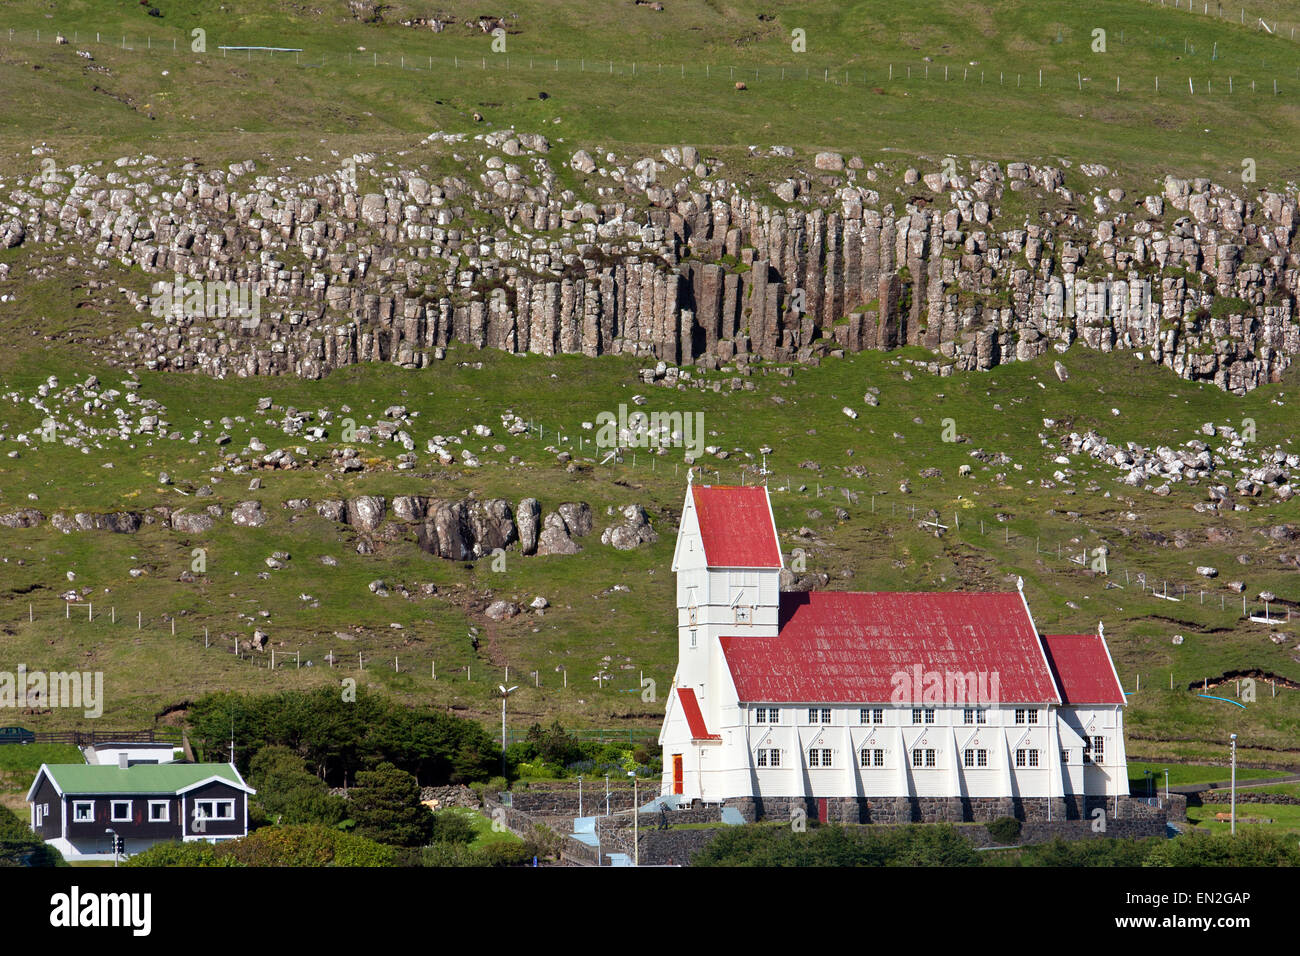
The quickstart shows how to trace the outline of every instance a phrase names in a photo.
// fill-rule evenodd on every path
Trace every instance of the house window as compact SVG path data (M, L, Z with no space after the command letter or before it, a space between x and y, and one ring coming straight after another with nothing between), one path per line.
M757 707L755 713L755 723L766 723L766 719L767 709L763 707Z
M1032 767L1039 767L1039 752L1035 749L1027 749L1021 748L1016 751L1016 764L1017 768Z
M773 748L760 748L757 752L756 765L759 767L780 767L780 750Z
M130 822L132 817L132 805L130 800L113 800L111 803L111 822Z
M884 767L884 753L883 749L875 748L862 748L860 752L860 766L864 768L873 767Z
M883 724L883 708L860 708L860 724Z
M912 717L911 721L913 725L920 724L922 719L922 712L920 708L912 708Z
M1038 724L1038 713L1037 709L1016 708L1015 713L1015 723L1019 725L1028 724Z
M915 724L933 724L935 721L935 712L934 708L912 708L912 723Z
M924 712L924 720L925 724L933 724L935 721L935 708L926 708Z
M1061 761L1062 765L1068 765L1070 761L1070 751L1067 749L1061 749L1060 753L1061 755Z
M94 818L94 805L93 801L74 801L73 806L73 822L93 822Z
M964 724L987 724L987 713L985 709L981 708L966 708L964 711L963 720Z
M912 765L917 768L924 767L932 768L936 766L936 751L931 748L914 748L912 752Z
M756 766L761 767L767 767L767 749L758 749L756 756Z
M697 648L698 644L697 631L693 627L690 631L690 646L692 649Z
M779 709L773 707L768 709L768 723L772 724L776 724L780 723L780 713Z
M170 818L170 802L166 800L151 800L148 804L148 822L169 822Z
M963 765L968 768L978 768L987 767L987 749L977 748L967 748L964 753Z
M1091 745L1085 745L1083 757L1085 763L1091 763L1100 764L1104 762L1104 738L1099 736L1090 737Z
M829 724L831 721L831 708L809 708L808 713L808 719L809 723L820 723Z
M231 799L223 800L200 800L195 802L195 810L194 815L196 820L229 821L234 821L234 807L235 801Z
M765 723L776 724L780 722L779 717L780 711L776 708L757 707L755 711L755 722L760 724Z
M809 750L809 759L808 763L809 767L832 767L831 749L813 748Z

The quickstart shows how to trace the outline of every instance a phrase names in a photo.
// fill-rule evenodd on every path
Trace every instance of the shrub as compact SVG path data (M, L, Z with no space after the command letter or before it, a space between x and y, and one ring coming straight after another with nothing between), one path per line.
M396 849L360 836L317 825L267 827L243 838L219 844L215 847L217 858L229 857L243 865L258 867L310 867L333 866L362 867L395 866L398 858Z
M247 865L230 855L219 855L217 846L202 841L194 842L181 842L177 841L157 844L129 858L124 865L134 867L239 867Z
M449 843L468 844L474 841L476 834L475 828L469 819L462 813L455 810L445 810L435 814L430 839L430 843Z
M535 844L528 842L501 841L489 844L481 848L480 852L488 866L501 867L531 865L534 855L540 855Z
M415 847L428 843L434 817L420 801L420 788L415 777L388 763L383 763L371 771L364 771L357 775L357 786L351 791L349 811L356 822L356 832L362 837L399 846Z
M427 867L485 867L489 865L483 853L479 850L462 843L436 843L421 849L420 854L421 865Z
M1018 819L1004 816L994 820L987 825L987 829L991 837L999 844L1007 845L1015 843L1020 837L1022 825Z

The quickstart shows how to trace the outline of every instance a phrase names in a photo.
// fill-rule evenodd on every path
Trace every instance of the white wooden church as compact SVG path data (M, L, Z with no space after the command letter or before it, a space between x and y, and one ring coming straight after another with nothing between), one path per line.
M664 756L663 794L712 803L743 797L863 798L912 797L985 798L1112 797L1129 794L1123 731L1124 693L1102 634L1040 635L1023 593L780 592L782 556L766 486L702 486L689 483L672 568L677 576L679 657L660 738Z

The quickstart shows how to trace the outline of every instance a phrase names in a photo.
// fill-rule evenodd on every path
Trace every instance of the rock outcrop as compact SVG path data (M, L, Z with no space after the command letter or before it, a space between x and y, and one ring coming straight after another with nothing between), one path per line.
M687 147L664 150L660 157L597 159L579 149L568 161L582 183L566 190L555 176L544 138L504 130L473 136L435 133L421 145L463 168L434 182L422 171L368 153L351 159L378 191L360 192L348 172L257 174L253 160L214 170L137 156L0 182L12 214L0 226L0 245L83 249L87 269L120 262L160 280L151 297L121 291L127 304L152 315L127 334L108 333L97 349L114 362L227 376L289 374L315 378L338 366L384 361L412 369L429 366L454 342L521 353L632 353L679 365L744 365L754 359L813 362L828 351L924 346L937 353L932 370L984 369L1080 344L1099 351L1132 350L1188 379L1206 380L1237 393L1277 379L1300 348L1295 305L1300 276L1291 248L1298 203L1290 194L1167 177L1147 195L1127 197L1105 167L972 162L954 175L900 169L828 152L805 158L775 147L760 158L780 169L773 183L729 181L725 166ZM224 293L197 310L185 306L194 280L228 287L240 311ZM1033 211L1019 219L1004 211L1008 190Z

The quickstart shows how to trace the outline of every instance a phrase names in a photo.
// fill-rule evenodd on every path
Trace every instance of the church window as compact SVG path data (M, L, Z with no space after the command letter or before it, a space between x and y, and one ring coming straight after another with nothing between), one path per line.
M864 768L871 767L884 767L884 753L883 749L875 748L862 748L860 752L860 766Z
M1022 748L1016 750L1016 764L1017 768L1031 767L1039 767L1039 753L1037 749L1026 749Z

